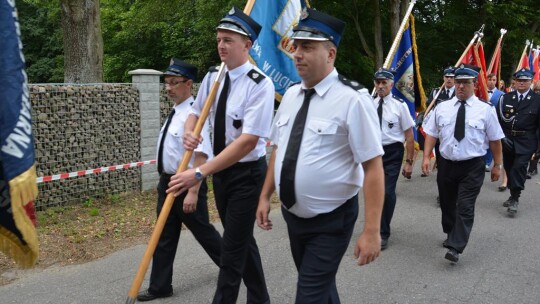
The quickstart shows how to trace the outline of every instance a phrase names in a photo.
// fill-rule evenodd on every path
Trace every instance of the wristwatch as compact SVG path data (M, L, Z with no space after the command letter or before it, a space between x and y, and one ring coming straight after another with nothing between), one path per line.
M412 159L406 159L405 162L411 165L413 165L414 160Z
M204 179L204 175L202 173L199 167L198 166L195 170L195 177L198 181L202 181Z

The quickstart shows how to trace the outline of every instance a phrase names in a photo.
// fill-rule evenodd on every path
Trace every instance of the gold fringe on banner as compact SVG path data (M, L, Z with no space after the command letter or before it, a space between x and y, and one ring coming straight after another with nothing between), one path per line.
M5 228L0 226L0 250L10 257L13 258L18 265L23 268L29 268L35 265L37 261L39 253L39 247L37 233L34 223L27 213L25 208L31 207L33 212L33 202L37 196L38 192L36 180L36 169L34 165L32 167L15 178L9 181L11 208L15 225L23 237L25 244L15 235L10 231Z

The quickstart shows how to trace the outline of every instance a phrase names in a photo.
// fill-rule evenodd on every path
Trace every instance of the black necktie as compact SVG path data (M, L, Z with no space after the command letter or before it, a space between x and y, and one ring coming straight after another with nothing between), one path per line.
M161 138L159 146L158 155L158 160L157 164L158 168L158 173L161 174L163 173L163 151L164 141L167 134L167 132L173 117L175 113L175 109L173 108L170 113L167 119Z
M215 116L214 129L214 143L213 150L216 157L225 147L225 132L226 110L226 105L229 91L230 81L229 75L227 71L225 78L224 84L221 91L219 98Z
M524 96L525 95L521 94L520 93L519 102L522 102L524 97Z
M491 94L494 92L492 90L488 90L488 93Z
M382 122L383 106L383 98L381 97L379 101L379 106L378 104L377 112L379 120L380 126L382 129Z
M455 128L454 132L454 136L458 142L462 140L464 138L465 134L465 101L460 100L461 105L460 106L457 113Z
M448 89L447 88L446 93L446 94L449 99L450 95L450 90Z
M304 131L310 100L316 89L304 90L304 98L303 103L297 114L292 127L288 143L283 160L280 181L280 199L289 210L296 202L295 189L294 187L295 183L295 174L300 147Z

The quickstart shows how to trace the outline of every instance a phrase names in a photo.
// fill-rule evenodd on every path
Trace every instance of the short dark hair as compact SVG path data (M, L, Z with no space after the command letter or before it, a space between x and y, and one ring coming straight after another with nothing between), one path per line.
M495 76L496 78L497 75L493 73L491 73L487 75L487 77L488 79Z

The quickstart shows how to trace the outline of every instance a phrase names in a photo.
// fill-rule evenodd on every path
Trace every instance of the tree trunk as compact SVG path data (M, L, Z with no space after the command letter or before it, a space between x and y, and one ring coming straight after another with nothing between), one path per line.
M69 83L98 83L103 81L103 44L100 19L100 7L99 0L60 0L64 51L64 82Z
M390 26L392 41L394 40L398 32L401 20L400 15L400 0L391 0L390 3Z
M362 48L368 57L373 58L374 58L374 54L368 44L360 24L360 17L361 13L358 8L358 3L355 1L353 1L353 7L349 10L348 10L346 14L353 20L355 30L357 34L361 44Z
M382 41L381 24L380 5L379 0L374 0L373 2L374 16L374 20L373 24L374 34L375 57L376 70L377 69L382 66L384 62Z
M410 0L403 0L402 2L401 0L400 15L400 23L403 19L408 9L410 4Z

